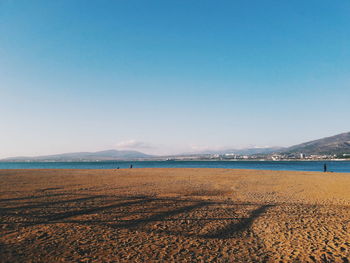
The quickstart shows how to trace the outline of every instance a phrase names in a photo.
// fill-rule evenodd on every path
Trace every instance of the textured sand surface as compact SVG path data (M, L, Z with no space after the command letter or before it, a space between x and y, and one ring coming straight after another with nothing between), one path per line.
M306 172L206 169L129 169L125 170L0 170L0 262L277 262L350 262L350 174Z

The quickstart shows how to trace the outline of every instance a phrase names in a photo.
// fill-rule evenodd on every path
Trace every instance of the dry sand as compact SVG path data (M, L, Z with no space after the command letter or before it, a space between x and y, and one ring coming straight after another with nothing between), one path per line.
M0 170L0 262L211 262L350 262L350 174L306 172L237 170L216 169L130 169L126 170Z

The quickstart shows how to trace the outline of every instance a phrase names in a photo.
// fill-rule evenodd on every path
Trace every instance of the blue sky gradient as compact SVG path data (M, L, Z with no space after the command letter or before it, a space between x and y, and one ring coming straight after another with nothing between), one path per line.
M34 155L76 151L92 151L113 148L133 149L160 154L209 149L253 146L286 146L343 132L350 131L350 1L338 1L139 1L127 0L107 1L22 1L0 0L0 96L1 102L0 157L20 155Z

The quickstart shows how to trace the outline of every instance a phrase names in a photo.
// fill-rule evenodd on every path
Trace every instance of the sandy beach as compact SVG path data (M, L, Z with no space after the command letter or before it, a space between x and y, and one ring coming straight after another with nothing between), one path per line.
M0 262L350 262L350 174L308 172L239 170L219 169L180 169L67 170L0 170Z

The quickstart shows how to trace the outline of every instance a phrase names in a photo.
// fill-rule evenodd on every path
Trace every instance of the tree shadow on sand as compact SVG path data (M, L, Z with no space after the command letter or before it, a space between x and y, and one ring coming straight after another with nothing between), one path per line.
M185 199L177 198L158 198L151 196L118 196L92 195L66 200L55 200L36 203L31 205L8 207L0 208L0 216L8 220L1 220L2 224L13 225L12 229L15 230L20 223L24 227L42 224L71 223L100 225L107 226L113 229L118 229L139 230L161 234L210 239L224 239L231 238L240 234L251 227L255 220L267 211L272 205L265 205L246 203L203 201L189 198ZM193 233L188 225L182 228L177 222L181 223L184 219L191 224L200 224L205 227L208 222L216 221L219 226L205 234ZM162 222L163 224L174 223L179 230L172 230L173 224L170 228L158 229L153 224L157 222ZM239 210L243 208L250 216L237 216L242 214ZM22 198L14 198L10 201L22 200ZM57 210L56 205L60 205L61 211ZM59 193L51 196L54 197L60 197ZM251 210L248 206L259 207ZM216 213L210 214L211 210ZM33 199L37 198L33 195ZM85 203L91 201L92 203Z
M255 220L265 213L267 209L274 206L275 205L263 205L258 208L254 210L253 210L248 218L241 218L241 220L237 223L230 223L218 230L213 233L207 234L208 235L203 235L204 238L217 238L224 239L239 235L244 231L250 228Z

